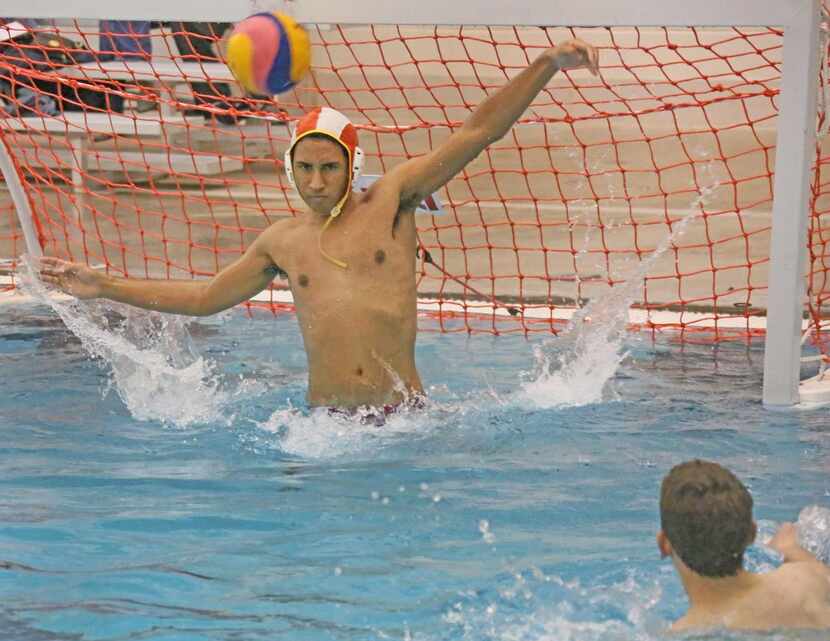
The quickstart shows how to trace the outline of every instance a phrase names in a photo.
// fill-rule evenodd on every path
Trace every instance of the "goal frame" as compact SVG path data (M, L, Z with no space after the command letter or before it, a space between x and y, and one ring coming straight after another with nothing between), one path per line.
M172 3L168 0L142 0L138 9L133 3L113 3L100 0L75 0L71 3L45 0L4 0L4 15L61 19L154 19L234 22L258 10L273 9L285 11L302 23L367 24L516 25L631 27L739 27L775 26L783 31L783 59L777 135L764 368L763 403L771 408L798 405L804 306L805 300L811 169L815 153L821 14L821 0L698 0L691 2L672 0L595 0L591 2L554 3L549 0L477 0L473 13L469 4L432 0L397 2L393 0L364 0L352 3L334 3L329 0L204 0L198 3Z

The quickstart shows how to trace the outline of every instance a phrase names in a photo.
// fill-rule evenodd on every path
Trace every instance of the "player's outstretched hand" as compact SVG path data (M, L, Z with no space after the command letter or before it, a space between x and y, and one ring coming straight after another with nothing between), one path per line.
M66 261L55 257L41 257L39 275L43 282L80 299L89 299L99 297L101 293L101 274L85 265Z
M586 68L594 75L599 75L599 55L597 49L582 40L576 39L572 39L559 44L552 49L552 54L555 60L559 70L565 70L582 68Z
M794 524L790 522L786 522L781 524L773 537L769 542L769 546L785 556L791 550L799 546L797 536L797 530Z
M818 562L815 556L800 545L798 538L798 531L797 526L793 523L786 522L781 524L776 533L770 541L768 545L780 553L784 557L784 562L797 561Z

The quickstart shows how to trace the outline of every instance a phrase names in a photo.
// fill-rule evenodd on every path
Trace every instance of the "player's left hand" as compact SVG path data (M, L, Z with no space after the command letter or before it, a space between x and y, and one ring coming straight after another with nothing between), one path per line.
M599 55L597 49L582 40L574 39L561 43L553 48L551 52L559 70L565 70L582 68L586 68L594 75L599 75Z
M776 533L770 541L769 546L784 555L791 550L799 547L797 535L797 529L794 523L786 522L781 524Z

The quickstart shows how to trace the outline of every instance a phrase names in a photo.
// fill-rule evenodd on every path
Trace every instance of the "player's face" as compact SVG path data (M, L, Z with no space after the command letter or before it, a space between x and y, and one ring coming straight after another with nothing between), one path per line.
M342 146L332 140L316 137L309 137L301 140L294 149L293 162L294 179L300 195L309 207L317 213L328 215L334 206L339 202L349 185L350 174L347 165L346 154Z

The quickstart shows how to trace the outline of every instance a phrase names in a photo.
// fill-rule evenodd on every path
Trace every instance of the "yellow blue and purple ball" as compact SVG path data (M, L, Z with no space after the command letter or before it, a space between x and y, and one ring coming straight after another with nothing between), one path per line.
M250 93L266 95L279 94L292 88L307 72L310 66L310 43L308 35L304 28L287 15L280 13L263 12L250 16L236 25L229 39L226 54L229 67L242 86Z

